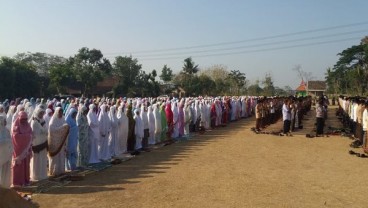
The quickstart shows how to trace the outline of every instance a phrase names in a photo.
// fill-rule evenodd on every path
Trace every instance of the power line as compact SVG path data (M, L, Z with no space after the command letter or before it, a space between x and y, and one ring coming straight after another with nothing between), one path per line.
M162 52L167 51L184 50L197 48L201 48L218 46L235 44L253 41L272 39L284 37L288 37L303 34L313 33L318 32L332 30L344 28L353 27L363 25L367 25L368 23L368 22L357 22L359 23L355 23L328 27L301 31L297 32L280 34L279 35L267 36L258 38L254 38L236 41L223 42L212 44L208 44L192 46L184 47L169 48L163 49L143 50L139 51L121 52L109 53L105 53L106 55L123 54L152 53Z
M244 51L235 52L223 53L208 54L204 55L192 56L191 57L195 58L208 57L215 56L219 56L234 55L252 53L261 52L265 52L279 50L293 48L304 47L308 46L321 45L325 44L343 42L347 41L356 40L360 38L358 37L353 37L355 38L350 38L335 40L327 41L323 41L311 43L302 44L287 46L281 47L277 47L265 49L250 50ZM160 60L179 59L183 59L182 55L181 57L173 57L159 58L155 58L139 59L142 60Z
M215 49L201 50L190 51L186 52L166 53L147 55L143 55L137 56L142 58L149 57L147 58L154 57L166 56L177 55L194 54L203 53L217 51L221 51L236 50L241 49L252 48L262 46L276 45L280 44L296 42L302 41L319 39L323 38L340 36L365 32L368 32L368 30L357 30L359 31L343 32L345 33L330 34L318 36L303 38L289 40L277 41L278 42L263 43L250 45L233 47Z

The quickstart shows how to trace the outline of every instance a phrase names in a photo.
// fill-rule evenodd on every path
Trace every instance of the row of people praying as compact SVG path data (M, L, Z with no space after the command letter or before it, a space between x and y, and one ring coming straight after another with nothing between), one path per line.
M174 98L122 98L118 99L98 98L91 99L83 98L72 98L57 100L27 99L11 101L5 100L0 106L0 185L6 187L12 187L26 186L32 181L37 181L45 179L51 176L55 177L63 174L67 171L72 171L82 168L86 168L90 164L108 161L125 153L137 154L137 152L147 150L152 145L172 140L189 139L192 133L201 129L209 129L224 126L230 122L252 116L255 103L255 97L243 96L241 97L194 97L178 99Z

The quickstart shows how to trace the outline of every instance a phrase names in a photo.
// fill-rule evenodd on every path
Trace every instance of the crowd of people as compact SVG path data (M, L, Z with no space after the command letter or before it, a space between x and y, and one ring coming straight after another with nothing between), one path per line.
M345 128L349 130L354 140L350 146L356 148L362 147L364 151L368 153L367 144L367 140L368 118L368 103L365 98L359 97L351 97L339 96L338 102L339 108L337 113L340 117Z
M290 135L296 129L303 128L302 121L304 116L311 109L312 101L311 97L301 97L297 98L292 96L288 97L283 97L263 98L259 99L255 107L256 124L254 130L257 133L261 131L270 125L282 118L283 122L283 130L281 135Z
M125 153L137 154L141 151L146 151L150 146L159 143L182 139L189 139L192 133L201 130L226 126L229 122L252 116L258 98L243 96L241 97L193 97L180 99L163 97L155 98L121 98L117 99L101 98L90 99L86 98L48 99L17 99L12 101L6 100L0 103L0 186L7 187L20 187L29 185L31 181L38 181L51 177L60 176L66 172L86 168L90 164L106 161ZM275 101L275 106L279 106L279 101Z

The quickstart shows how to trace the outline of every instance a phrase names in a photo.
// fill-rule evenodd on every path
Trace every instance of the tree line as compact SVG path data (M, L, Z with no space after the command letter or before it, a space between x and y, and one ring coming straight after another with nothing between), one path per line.
M279 95L288 95L287 89L282 89L274 86L271 74L266 74L264 80L257 81L251 85L247 79L246 75L238 70L229 70L226 66L220 65L216 65L202 69L193 61L191 57L185 59L181 70L175 74L171 68L166 65L164 65L159 76L157 70L153 69L149 72L142 69L142 66L137 59L130 56L116 56L112 63L109 59L105 58L100 50L83 47L74 55L68 58L44 53L20 53L12 57L6 57L4 56L0 58L0 99L20 97L48 97L58 94L64 94L68 92L68 89L74 89L86 96L94 95L94 90L98 82L110 77L114 77L117 81L112 88L110 93L114 96L139 97L153 97L174 92L182 92L184 96L192 96L207 95L211 96L222 95L264 95L268 96Z
M331 68L328 68L326 74L326 82L328 86L328 93L333 94L341 94L352 95L367 96L368 84L368 35L361 40L360 44L352 46L344 50L338 54L339 58L335 65Z

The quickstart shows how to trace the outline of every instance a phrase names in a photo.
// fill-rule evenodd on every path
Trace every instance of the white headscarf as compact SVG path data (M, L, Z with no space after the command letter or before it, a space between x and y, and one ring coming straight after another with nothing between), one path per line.
M99 130L99 123L96 113L94 112L95 106L94 104L90 104L89 107L89 111L87 115L88 124L90 127L92 131L95 135L97 137L101 136L100 135Z
M161 119L161 115L159 111L160 106L158 102L157 104L155 104L153 109L154 113L155 123L155 134L160 133L162 132Z
M102 136L106 136L107 138L111 125L110 120L107 112L106 111L107 106L106 104L102 104L100 107L100 113L98 119L99 123L99 127L100 133Z
M0 167L7 162L11 160L13 151L13 147L11 137L9 131L6 127L5 125L6 119L6 117L2 116L0 116Z

